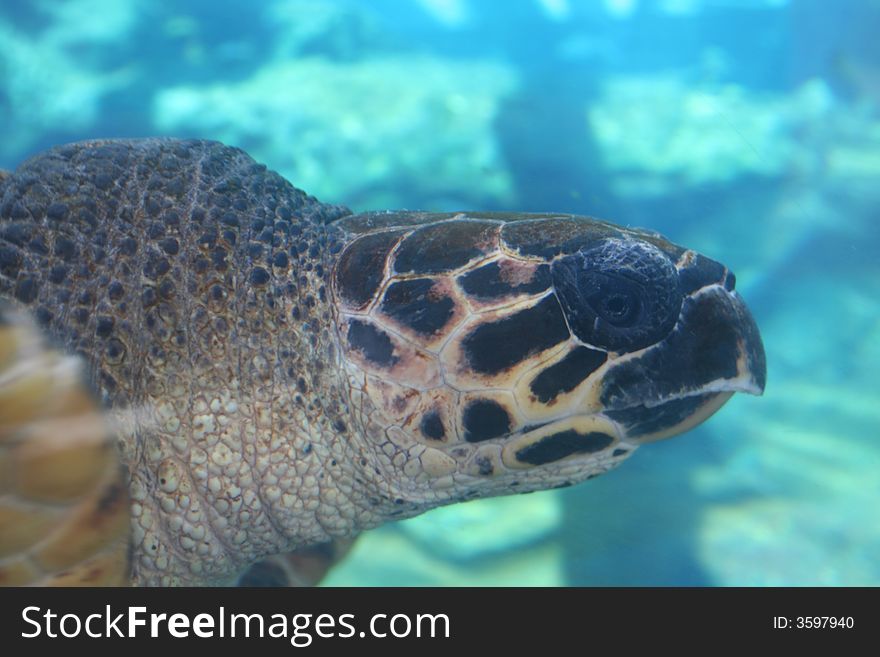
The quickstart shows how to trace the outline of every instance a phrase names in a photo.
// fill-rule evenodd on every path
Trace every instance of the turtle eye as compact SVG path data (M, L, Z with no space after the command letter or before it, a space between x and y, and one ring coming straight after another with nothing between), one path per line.
M675 266L667 256L651 244L633 239L614 239L608 238L555 261L551 267L555 291L564 311L572 332L585 344L611 351L627 352L642 349L665 338L675 325L681 308L682 298Z
M623 328L633 326L639 319L641 307L638 286L625 278L615 276L592 273L591 277L596 288L596 293L585 295L585 299L596 313L600 317L614 326Z

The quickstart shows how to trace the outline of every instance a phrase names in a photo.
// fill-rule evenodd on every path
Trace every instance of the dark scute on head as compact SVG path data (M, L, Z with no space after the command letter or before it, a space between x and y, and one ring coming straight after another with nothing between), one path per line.
M351 348L361 352L366 359L378 365L389 368L398 362L398 357L393 354L394 346L388 335L373 325L360 320L352 320L349 326L348 335L348 341Z
M635 351L659 342L669 334L678 318L682 300L675 267L665 254L644 242L628 239L603 241L590 248L556 260L551 267L555 289L572 331L583 342L609 351L624 352Z
M491 476L494 472L494 465L490 459L487 456L479 454L475 457L474 462L478 468L478 473L482 476Z
M697 389L713 381L737 376L738 343L742 338L751 351L747 356L750 370L754 375L759 386L763 388L766 367L761 340L753 320L742 302L719 288L711 289L695 297L687 297L683 303L680 323L661 345L608 370L604 378L600 400L605 407L612 410L647 403L654 403L670 396Z
M382 311L402 325L424 335L432 335L440 331L454 314L454 301L447 296L437 296L430 294L435 282L431 279L424 278L398 281L390 285L385 292L381 306Z
M521 462L538 465L554 462L571 455L595 453L604 449L614 442L613 437L601 432L590 432L583 435L572 428L543 438L516 451L516 458Z
M498 262L492 262L463 275L459 280L461 287L468 295L480 299L495 299L515 295L525 295L536 294L549 288L551 282L549 265L541 265L537 267L531 280L514 285L503 279L501 269Z
M527 221L521 221L504 224L501 234L503 242L512 250L524 255L541 257L548 260L560 254L570 254L610 237L621 237L621 231L613 225L587 217L568 216L564 217L538 218Z
M630 438L656 433L673 427L679 424L695 413L703 405L716 397L719 393L706 393L708 394L695 395L673 400L654 406L648 407L640 405L622 409L604 411L606 415L626 428L627 434Z
M629 230L630 236L652 245L662 252L673 262L678 262L685 252L686 249L669 241L663 236L653 231L649 230L635 228Z
M429 410L423 417L420 424L420 429L423 435L428 438L434 440L443 440L446 434L444 425L441 417L437 410Z
M559 303L554 295L550 294L535 305L508 317L489 323L481 324L463 340L462 347L469 363L475 371L485 374L496 374L518 363L534 354L554 346L570 337Z
M339 296L346 302L358 308L367 305L377 291L383 279L386 258L401 236L404 231L389 231L366 235L354 241L343 252L337 265L335 279Z
M540 402L546 403L554 399L560 394L572 391L593 372L605 362L607 358L606 352L579 346L568 354L560 361L544 369L530 384L530 389Z
M492 400L486 399L479 399L470 402L464 410L463 423L465 434L465 439L469 442L480 442L508 434L511 427L510 416L500 404Z
M395 255L394 268L397 273L407 273L411 272L424 274L439 273L452 270L464 265L474 258L488 253L495 246L499 224L486 222L463 220L453 220L421 227L406 237Z
M692 293L701 288L714 283L721 284L725 281L726 268L722 264L696 253L693 260L689 266L679 271L679 282L681 291L684 296Z

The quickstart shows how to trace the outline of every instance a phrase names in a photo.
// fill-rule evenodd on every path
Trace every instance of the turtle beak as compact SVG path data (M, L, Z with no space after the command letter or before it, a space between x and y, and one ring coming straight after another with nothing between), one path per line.
M672 436L692 428L712 415L737 391L761 396L766 383L766 359L761 337L752 315L732 285L711 284L685 297L678 323L666 339L635 357L623 361L607 373L601 395L606 414L619 423L626 435L638 442L647 442Z
M715 293L720 296L713 301L719 313L729 321L736 344L736 376L722 381L721 385L733 392L744 392L755 395L762 395L766 384L766 358L763 343L757 326L751 313L738 293L717 288Z

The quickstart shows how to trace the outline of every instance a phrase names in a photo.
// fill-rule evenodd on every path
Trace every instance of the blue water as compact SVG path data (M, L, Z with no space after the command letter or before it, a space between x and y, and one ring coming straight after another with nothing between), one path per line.
M880 223L880 48L876 39L880 4L867 0L420 0L309 0L152 2L148 0L5 0L0 7L0 168L12 168L29 154L58 143L88 138L157 135L209 137L237 145L319 198L361 210L382 208L551 210L585 214L652 228L729 265L762 330L768 357L768 387L763 398L738 396L703 426L686 435L641 449L618 470L573 489L476 502L443 509L368 533L327 580L327 584L760 585L880 585Z

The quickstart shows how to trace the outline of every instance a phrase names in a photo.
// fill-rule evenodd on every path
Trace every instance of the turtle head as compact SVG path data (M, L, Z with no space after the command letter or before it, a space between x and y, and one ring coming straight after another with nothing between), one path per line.
M348 244L335 273L334 290L341 300L338 324L343 356L355 396L373 410L363 435L377 443L381 470L398 470L384 479L402 483L401 498L436 504L458 499L541 489L574 483L613 468L642 444L682 433L710 417L737 391L761 395L765 381L765 356L757 326L736 290L734 275L723 265L647 231L623 228L585 217L487 214L433 215L400 213L349 219L371 229ZM372 263L374 282L362 268L355 277L350 263Z

